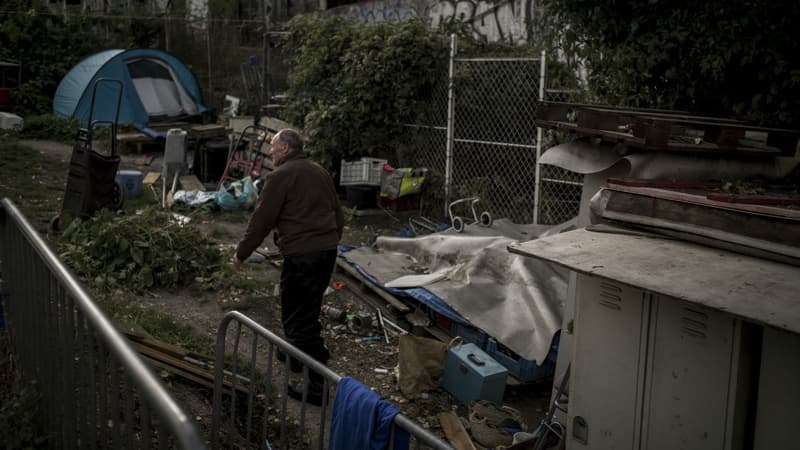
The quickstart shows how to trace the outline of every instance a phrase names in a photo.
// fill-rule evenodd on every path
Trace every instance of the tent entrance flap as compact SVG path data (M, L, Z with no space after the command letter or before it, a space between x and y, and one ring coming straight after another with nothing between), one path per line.
M161 61L147 58L126 61L130 75L141 102L153 122L164 119L196 115L198 110L194 102L176 78L170 67Z

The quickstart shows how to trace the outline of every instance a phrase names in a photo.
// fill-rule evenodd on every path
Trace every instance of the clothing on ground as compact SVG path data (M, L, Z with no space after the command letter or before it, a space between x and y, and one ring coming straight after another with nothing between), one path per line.
M350 450L354 449L375 450L380 450L388 448L392 425L395 416L400 413L399 409L391 403L383 399L379 395L351 377L343 377L339 383L337 388L332 411L331 426L329 445L329 450ZM397 450L405 450L409 448L409 433L397 427L394 432L393 448Z

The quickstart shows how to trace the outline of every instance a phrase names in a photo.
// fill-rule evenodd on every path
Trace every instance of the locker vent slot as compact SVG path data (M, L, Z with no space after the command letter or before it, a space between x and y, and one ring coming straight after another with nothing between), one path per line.
M681 318L681 323L680 330L686 335L698 338L705 339L707 336L709 316L703 312L695 309L687 308L683 308L684 314Z
M608 308L616 310L621 310L621 287L607 283L600 283L600 290L599 295L600 297L599 304Z

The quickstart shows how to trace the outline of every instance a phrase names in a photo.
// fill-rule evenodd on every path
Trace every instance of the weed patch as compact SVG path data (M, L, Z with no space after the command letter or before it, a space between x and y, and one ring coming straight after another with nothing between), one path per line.
M106 314L122 329L129 332L143 334L158 340L174 345L182 347L193 353L206 356L213 355L215 342L213 338L202 333L189 324L178 321L174 317L151 308L146 307L127 301L124 296L110 295L95 296L96 301L100 304Z
M16 203L25 215L37 222L46 224L56 213L60 209L67 170L67 164L47 159L38 152L26 146L21 145L13 141L0 144L0 198L7 197Z
M231 270L223 261L222 254L216 246L205 238L195 226L177 224L170 215L151 206L135 214L119 216L105 210L86 221L74 220L57 240L60 256L70 267L83 277L95 288L108 290L120 288L140 293L153 288L173 289L194 284L203 289L209 290L223 288L231 282Z
M35 416L38 410L39 396L35 384L24 384L20 378L11 352L10 343L7 337L0 335L0 442L3 448L16 449L46 448L45 440L35 426Z

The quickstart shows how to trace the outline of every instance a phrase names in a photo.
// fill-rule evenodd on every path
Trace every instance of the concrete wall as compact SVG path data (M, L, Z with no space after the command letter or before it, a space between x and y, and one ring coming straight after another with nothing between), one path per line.
M490 42L502 41L514 43L528 42L531 28L528 24L534 17L539 0L503 0L496 2L489 2L481 0L371 0L328 9L326 13L350 17L364 23L404 20L413 17L423 17L428 19L434 27L451 20L458 20L469 24L475 35Z

